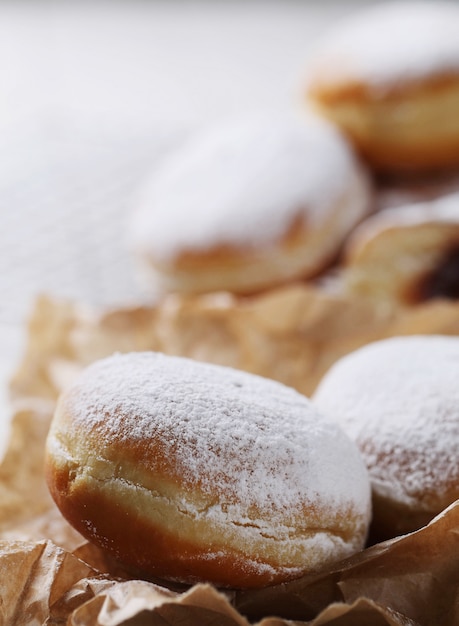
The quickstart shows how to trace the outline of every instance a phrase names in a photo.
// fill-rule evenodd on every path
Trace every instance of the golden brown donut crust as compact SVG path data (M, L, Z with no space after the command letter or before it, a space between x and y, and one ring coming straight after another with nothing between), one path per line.
M110 552L125 564L148 575L191 583L204 579L220 586L257 587L288 580L359 549L363 546L369 521L368 478L357 450L343 433L331 435L330 444L334 450L341 450L346 460L350 495L346 493L334 504L327 495L312 498L306 493L291 492L291 478L285 483L287 496L284 504L268 499L243 496L237 488L239 477L228 470L218 451L207 475L187 471L174 450L182 450L183 435L173 427L153 426L150 434L143 437L129 435L136 428L137 416L130 402L116 404L117 408L111 415L89 402L84 410L98 415L95 421L77 415L79 402L88 400L84 381L61 396L48 439L46 469L47 482L54 500L67 520L87 538ZM291 470L275 465L280 461L275 461L265 478L266 487L253 478L253 492L268 489L279 480L273 472L288 475ZM261 476L250 451L246 449L247 459L235 457L244 482L247 475ZM164 410L183 416L181 402L173 398ZM336 481L341 480L338 469L327 467L324 471L336 475L326 490L334 493ZM125 364L148 356L125 355L105 360L111 363L118 358ZM237 386L253 379L249 374L235 372ZM308 402L301 396L288 389L289 402ZM212 457L215 440L210 439L204 455ZM307 468L316 466L306 449ZM194 365L212 373L216 366ZM187 360L164 357L166 363ZM119 424L119 435L114 436L114 423ZM321 434L317 440L318 450L323 447ZM241 435L236 428L234 435L236 444ZM304 461L291 459L293 466Z
M47 481L51 487L53 498L64 516L83 536L88 536L88 527L86 521L80 517L82 509L97 532L90 532L91 538L103 548L109 549L117 559L141 573L174 580L192 582L206 580L211 580L222 586L234 586L234 580L242 587L252 587L254 575L261 587L277 581L269 571L260 575L255 562L252 571L244 554L223 552L216 558L203 560L201 547L192 542L181 539L172 531L168 532L162 525L154 525L150 519L134 518L125 502L126 519L123 525L123 513L120 509L120 503L98 489L90 490L87 484L80 489L72 489L72 494L69 498L69 472L64 469L54 470L48 464ZM168 511L170 526L172 521L172 511ZM279 581L283 580L283 576L279 575ZM178 527L181 520L176 519Z

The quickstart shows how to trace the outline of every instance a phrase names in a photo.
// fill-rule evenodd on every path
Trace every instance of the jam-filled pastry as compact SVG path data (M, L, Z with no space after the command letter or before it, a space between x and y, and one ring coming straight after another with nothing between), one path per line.
M369 469L373 493L373 525L375 535L382 539L419 529L459 497L459 338L439 336L394 338L370 344L336 362L322 380L312 400L319 409L338 423L357 444Z
M151 285L160 291L199 293L223 290L239 293L250 293L293 280L316 276L334 260L348 233L368 211L372 198L368 174L355 157L348 143L336 128L318 116L296 116L292 113L245 118L196 135L166 160L157 170L142 192L130 225L132 247L149 271Z
M415 305L431 299L459 299L459 192L428 202L384 210L362 222L349 239L344 255L343 285L347 293L374 299L382 303L391 302L406 305Z
M279 383L232 369L150 352L115 355L91 365L60 399L47 442L46 474L50 491L62 513L81 534L142 574L185 582L208 581L223 587L258 587L295 578L362 549L370 518L370 486L368 474L358 449L336 423L325 420L306 397Z
M307 98L328 118L338 125L348 135L363 154L377 169L395 172L440 170L459 166L459 6L453 2L422 1L418 2L390 2L366 9L336 26L317 46L312 55L307 84Z

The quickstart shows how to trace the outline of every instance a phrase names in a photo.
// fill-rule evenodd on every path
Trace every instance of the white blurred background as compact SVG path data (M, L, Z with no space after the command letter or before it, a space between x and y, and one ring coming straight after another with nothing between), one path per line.
M162 155L200 125L245 112L300 105L302 84L310 48L331 23L365 3L351 0L329 2L240 0L84 1L20 1L0 2L0 328L0 381L6 380L20 351L24 334L24 322L37 292L69 297L102 307L136 301L146 297L135 278L132 259L124 241L125 224L137 187ZM0 393L6 395L2 381Z

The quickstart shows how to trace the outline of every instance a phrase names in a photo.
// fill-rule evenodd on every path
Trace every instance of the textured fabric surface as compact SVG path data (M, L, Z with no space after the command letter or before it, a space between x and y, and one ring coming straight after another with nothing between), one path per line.
M100 141L96 134L83 138L69 128L57 141L36 134L15 142L17 164L12 160L0 170L0 240L1 260L0 285L2 296L0 303L0 323L20 323L30 308L31 300L39 293L75 298L98 306L117 304L141 297L140 288L136 281L132 255L128 248L125 234L131 206L135 203L135 195L145 173L151 169L159 155L174 143L173 135L162 136L159 131L155 136L138 141L131 137Z

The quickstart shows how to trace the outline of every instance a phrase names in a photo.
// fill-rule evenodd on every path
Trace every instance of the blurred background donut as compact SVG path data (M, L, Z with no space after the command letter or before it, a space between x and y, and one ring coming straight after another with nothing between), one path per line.
M420 172L459 167L459 12L456 2L416 2L389 2L365 9L332 28L319 44L311 58L306 91L308 100L321 112L345 131L368 161L378 170L389 172Z
M132 220L132 246L156 272L157 281L163 290L195 293L224 290L240 293L249 293L295 279L312 278L328 267L338 254L347 235L369 210L371 205L371 188L368 174L356 158L346 139L328 122L312 115L258 115L219 126L205 133L199 133L163 163L145 189Z

